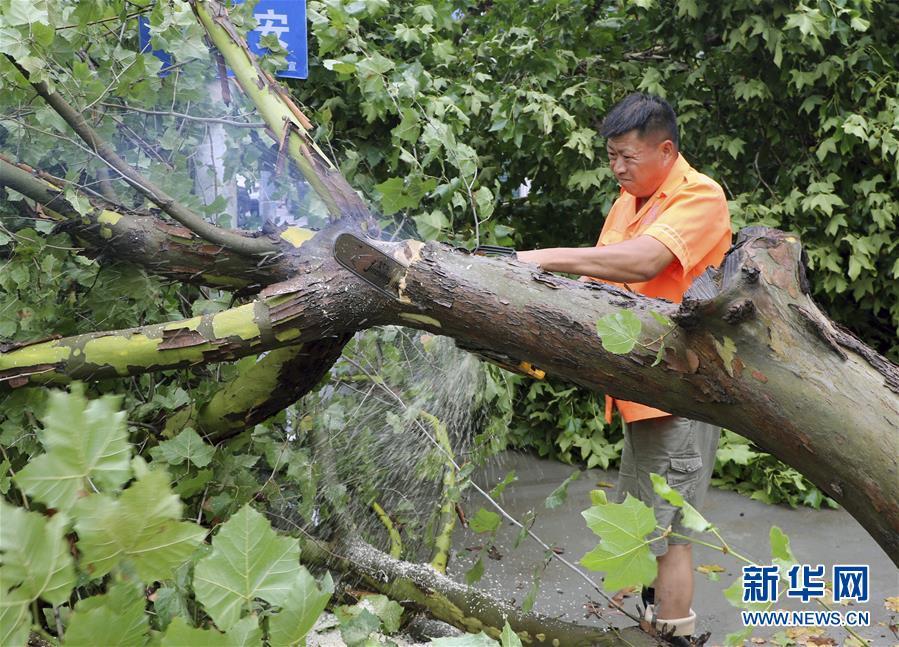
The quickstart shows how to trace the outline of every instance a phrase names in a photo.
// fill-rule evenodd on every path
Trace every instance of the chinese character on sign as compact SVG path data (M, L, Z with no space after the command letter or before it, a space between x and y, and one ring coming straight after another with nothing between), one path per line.
M308 78L308 56L306 22L306 0L259 0L253 15L258 27L246 33L247 43L252 52L258 55L267 52L266 48L259 46L259 39L263 36L274 34L280 44L286 51L287 68L276 72L277 77ZM142 15L139 19L139 35L141 52L150 48L150 32L149 21ZM172 60L169 54L161 50L153 50L153 54L162 60L165 67L171 66ZM244 0L234 0L237 5Z
M746 566L742 567L743 577L743 587L742 602L776 602L778 594L779 568L773 564L772 566Z
M812 598L824 597L825 593L825 583L823 579L825 570L824 566L820 564L814 567L807 564L794 564L788 571L790 585L786 593L787 597L798 598L803 602L807 602Z
M306 19L306 0L260 0L254 9L253 16L257 23L256 28L247 33L247 42L252 51L258 54L266 50L258 44L262 36L275 35L280 45L287 50L286 58L288 67L277 72L277 77L306 78L308 74ZM243 0L234 0L239 3Z
M281 38L281 34L289 32L288 19L286 14L276 14L271 8L264 14L253 14L258 24L256 30L262 37L271 34L276 34L279 44L283 47L287 48L287 43Z
M833 583L834 589L833 596L834 602L853 600L860 603L869 602L869 565L833 565Z

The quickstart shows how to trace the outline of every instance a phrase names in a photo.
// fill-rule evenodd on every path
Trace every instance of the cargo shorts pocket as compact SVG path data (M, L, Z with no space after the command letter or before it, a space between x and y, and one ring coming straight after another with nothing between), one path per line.
M703 462L701 456L697 455L689 455L691 456L670 457L666 480L669 486L680 494L687 502L692 502L702 469Z

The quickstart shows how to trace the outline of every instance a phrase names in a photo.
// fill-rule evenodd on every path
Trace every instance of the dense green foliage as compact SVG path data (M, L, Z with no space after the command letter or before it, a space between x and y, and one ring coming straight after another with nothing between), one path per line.
M183 435L159 445L161 458L149 463L132 455L125 413L119 410L119 398L109 395L87 402L81 385L74 385L71 393L52 391L38 437L43 450L12 477L26 507L17 507L0 499L0 580L4 602L0 615L0 644L21 646L27 642L41 600L49 604L50 628L69 645L110 644L141 645L150 631L165 645L208 644L260 645L265 632L271 645L294 645L302 641L334 592L330 576L325 576L321 589L300 561L298 540L278 536L264 517L246 504L218 528L208 552L198 550L208 532L201 524L182 520L184 504L171 486L165 463L191 462L198 467L208 465L214 450L200 440L186 453ZM51 518L27 509L29 501L56 512ZM106 591L98 595L72 595L76 585L94 593L102 581ZM225 634L204 627L210 617ZM144 612L147 602L152 603L152 617ZM260 626L260 611L268 619L265 627Z

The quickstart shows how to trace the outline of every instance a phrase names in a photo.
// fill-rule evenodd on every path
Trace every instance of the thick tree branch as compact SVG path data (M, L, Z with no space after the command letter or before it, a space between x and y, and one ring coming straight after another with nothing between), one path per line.
M93 207L82 216L66 198L64 191L39 172L25 165L11 162L0 156L0 186L7 186L35 201L39 212L49 219L59 222L60 228L71 233L79 244L85 245L88 255L103 255L137 264L153 274L181 281L227 289L257 290L266 285L285 280L299 269L298 247L314 235L312 231L290 226L267 240L280 251L261 258L236 254L217 245L210 244L187 229L150 215L138 215L105 208L90 196L81 195Z
M655 647L660 644L637 627L619 630L597 628L564 621L534 613L526 613L516 606L501 601L482 591L457 582L441 574L428 565L415 564L395 559L353 536L349 536L330 545L312 541L303 541L303 561L317 563L360 575L370 586L396 600L426 609L430 615L469 632L476 633L483 631L497 640L506 620L526 645L601 646L609 647L627 645L634 647Z
M20 66L13 57L7 54L7 57L32 87L66 122L96 155L117 171L127 182L179 223L208 242L218 245L242 254L250 254L273 253L277 251L276 246L264 238L250 238L237 233L222 229L208 222L176 201L173 197L141 175L116 153L114 149L97 134L77 110L66 102L59 93L52 91L43 81L31 82L27 70Z
M206 433L212 442L221 442L269 418L295 402L312 390L322 379L340 356L350 336L339 338L313 341L271 351L251 366L242 371L238 377L222 387L196 415L196 425Z

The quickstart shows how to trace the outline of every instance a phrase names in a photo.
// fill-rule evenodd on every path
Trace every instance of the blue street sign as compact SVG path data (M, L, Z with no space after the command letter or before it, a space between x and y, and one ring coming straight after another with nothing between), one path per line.
M308 57L306 11L305 0L259 0L254 9L253 16L257 23L257 28L247 33L247 40L250 50L259 55L268 51L259 46L260 37L271 34L275 35L280 43L286 50L288 67L277 72L276 76L303 79L308 78ZM150 45L149 23L143 15L139 20L139 38L141 51L146 51ZM163 63L165 68L172 64L171 55L160 50L152 51ZM244 0L235 0L236 5Z

